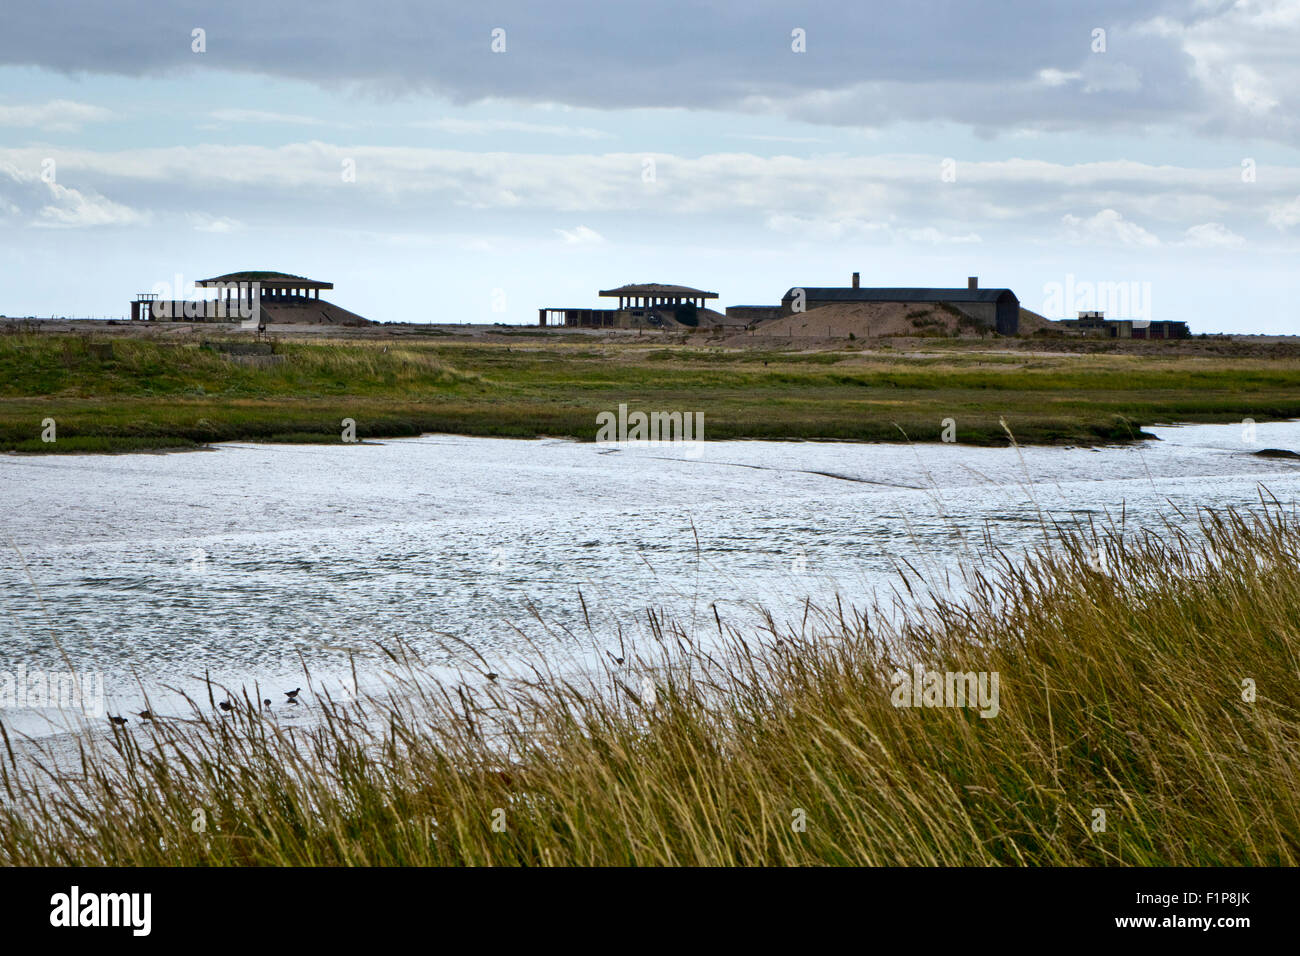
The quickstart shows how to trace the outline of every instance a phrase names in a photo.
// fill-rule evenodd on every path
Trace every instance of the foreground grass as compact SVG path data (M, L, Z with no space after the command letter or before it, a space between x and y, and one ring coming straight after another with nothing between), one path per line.
M1300 359L1105 355L1009 355L960 349L906 357L854 350L813 352L528 340L510 343L342 341L278 341L274 357L229 356L194 343L149 339L24 334L0 337L0 450L43 452L185 447L230 440L337 442L343 418L354 419L358 438L400 437L435 432L517 437L557 435L594 439L597 414L626 403L631 410L704 412L706 438L935 441L951 417L960 443L1003 444L1003 419L1022 443L1092 444L1140 438L1142 425L1172 421L1219 422L1300 417ZM41 440L46 419L56 422L57 442Z
M963 601L925 600L922 582L906 576L895 613L810 612L800 631L740 632L719 619L701 636L657 621L644 649L583 678L537 666L527 678L462 686L430 685L398 654L392 694L348 706L318 700L320 725L288 731L245 699L229 717L200 700L190 716L113 730L85 744L75 769L58 771L10 751L0 766L0 864L224 865L451 864L494 865L849 864L966 865L1295 865L1300 854L1300 685L1300 522L1275 508L1248 514L1205 515L1196 543L1176 533L1126 540L1069 531L1061 544L1022 563L988 562ZM916 662L934 670L999 674L999 712L987 719L966 708L899 708L891 703L891 674Z

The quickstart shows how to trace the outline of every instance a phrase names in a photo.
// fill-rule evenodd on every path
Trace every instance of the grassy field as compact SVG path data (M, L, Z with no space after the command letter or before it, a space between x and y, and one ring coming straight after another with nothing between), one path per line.
M1092 443L1133 440L1145 425L1175 421L1216 422L1300 417L1300 358L1168 355L1009 353L927 343L925 354L851 348L815 351L599 343L535 337L491 342L278 341L274 356L229 355L194 342L122 336L112 340L83 335L15 334L0 336L0 450L32 452L104 451L186 447L227 440L338 442L344 417L355 420L357 438L409 436L431 431L478 435L595 437L597 414L626 403L632 411L703 412L706 438L938 441L945 419L954 419L956 441L985 444L1006 442L1002 419L1022 443ZM54 419L56 442L42 441L44 420Z
M877 611L812 610L799 631L740 631L712 617L702 634L659 621L639 649L614 646L604 673L553 672L542 662L529 679L432 686L403 664L390 694L347 705L311 700L320 723L288 730L245 697L225 716L209 694L186 716L100 729L62 771L5 734L0 759L0 865L1047 865L1296 865L1300 857L1300 705L1300 527L1293 513L1276 508L1202 518L1202 534L1112 538L1077 528L1024 563L989 557L962 603L926 602L924 583L909 577L901 620ZM919 664L932 671L998 676L997 712L983 717L972 707L899 706L896 672Z

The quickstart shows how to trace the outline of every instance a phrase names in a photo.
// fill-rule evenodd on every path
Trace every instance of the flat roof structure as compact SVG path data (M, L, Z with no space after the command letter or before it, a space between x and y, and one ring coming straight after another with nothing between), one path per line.
M206 288L227 288L244 284L258 283L263 291L275 292L289 290L301 290L302 295L312 291L319 297L319 290L332 290L335 286L331 283L274 271L241 271L195 282L195 287Z
M635 307L644 308L658 306L674 306L688 301L702 308L707 299L718 299L718 294L685 286L653 283L626 285L613 289L599 291L598 295L602 297L618 298L620 302L619 309Z

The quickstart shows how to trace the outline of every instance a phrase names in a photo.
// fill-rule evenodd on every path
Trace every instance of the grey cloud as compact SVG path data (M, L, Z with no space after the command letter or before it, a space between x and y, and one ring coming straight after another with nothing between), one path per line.
M267 4L263 0L181 1L163 7L148 0L82 0L53 6L24 4L8 10L0 45L0 63L40 66L59 71L159 75L180 70L216 69L275 75L381 96L432 93L463 104L489 97L605 108L652 106L762 110L820 123L872 126L902 120L952 120L990 129L1008 124L1085 127L1116 122L1175 120L1203 112L1206 95L1181 44L1214 9L1189 1L1104 0L1088 4L1023 0L987 5L941 0L890 4L800 3L755 0L742 4L699 3L511 2L428 4L398 0L336 0ZM1103 56L1090 52L1091 32L1106 29L1109 47ZM1082 74L1079 82L1043 83L1044 70ZM791 53L791 30L807 31L807 53ZM490 52L491 30L505 29L506 53ZM207 53L191 52L191 30L205 29ZM1142 26L1154 19L1171 26L1156 31Z

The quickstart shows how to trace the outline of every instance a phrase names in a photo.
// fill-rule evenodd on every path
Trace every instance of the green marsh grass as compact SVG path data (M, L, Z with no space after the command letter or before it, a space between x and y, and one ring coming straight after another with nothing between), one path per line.
M433 432L488 436L595 438L597 414L627 403L631 409L704 412L707 439L938 441L944 419L953 418L962 443L1004 445L1003 418L1024 444L1124 442L1143 437L1145 425L1173 422L1222 422L1300 417L1300 359L1109 354L1089 355L1016 354L935 347L933 352L901 354L839 349L819 352L531 339L521 342L277 339L274 356L228 356L199 342L168 338L0 334L0 451L58 452L57 444L36 443L46 417L58 422L58 434L107 451L180 446L296 435L300 441L341 442L341 419L353 418L360 438L404 437Z

